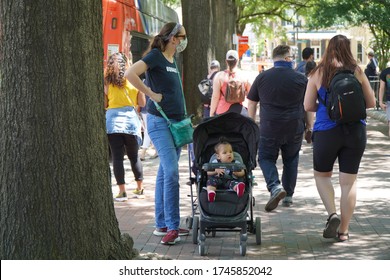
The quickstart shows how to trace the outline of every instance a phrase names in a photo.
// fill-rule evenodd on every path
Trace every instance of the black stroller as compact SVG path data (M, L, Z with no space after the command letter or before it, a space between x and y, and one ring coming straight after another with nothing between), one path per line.
M261 221L260 217L253 218L253 207L256 199L252 196L253 180L252 170L256 167L256 159L259 137L259 130L257 124L252 120L237 113L229 112L206 120L197 126L193 133L197 189L195 198L191 187L192 213L192 217L186 221L192 228L193 243L199 245L199 253L201 256L205 255L205 248L206 232L211 233L214 238L217 231L240 231L240 254L245 257L246 251L247 231L256 235L256 244L261 244ZM210 203L208 201L206 188L207 182L207 172L217 168L225 168L233 171L245 169L245 180L246 188L243 196L239 198L235 192L223 190L217 190L216 202ZM243 164L233 163L209 163L210 158L214 153L214 146L223 135L232 145L236 157Z

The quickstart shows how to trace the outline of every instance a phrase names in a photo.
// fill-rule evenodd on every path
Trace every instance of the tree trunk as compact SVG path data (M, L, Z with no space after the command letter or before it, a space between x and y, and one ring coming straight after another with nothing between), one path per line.
M225 67L225 56L227 51L233 47L232 40L235 28L235 6L233 0L199 0L195 1L189 0L182 0L183 24L186 30L189 40L188 46L183 53L184 90L186 98L188 112L197 115L199 120L202 114L202 110L199 92L197 85L208 74L208 66L212 60L217 59L220 63L223 70Z
M121 236L115 215L110 185L107 144L104 118L103 97L102 2L98 0L68 0L44 1L2 0L0 6L0 98L0 203L1 207L0 230L1 237L0 254L1 259L104 259L131 258L133 243L129 236Z

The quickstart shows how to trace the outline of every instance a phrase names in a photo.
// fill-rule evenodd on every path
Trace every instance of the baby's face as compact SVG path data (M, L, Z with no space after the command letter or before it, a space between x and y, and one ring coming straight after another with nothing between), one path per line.
M230 163L234 160L234 156L233 151L231 145L224 144L226 145L220 145L218 149L218 153L217 155L219 160L223 163Z

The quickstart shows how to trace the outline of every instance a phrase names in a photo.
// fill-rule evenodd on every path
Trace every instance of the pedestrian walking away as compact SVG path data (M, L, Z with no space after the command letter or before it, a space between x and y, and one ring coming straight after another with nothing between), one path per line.
M189 230L179 228L180 220L179 197L179 167L178 163L181 151L181 148L176 148L167 121L156 108L155 102L158 103L171 122L177 122L185 118L184 102L181 81L181 75L177 67L175 59L175 53L183 51L186 47L187 43L187 37L185 28L179 23L171 22L164 25L160 31L154 38L150 45L150 49L144 57L127 70L125 75L130 82L137 88L150 97L147 106L147 128L151 139L156 149L160 159L159 166L157 172L155 190L155 219L156 227L154 234L163 237L161 243L165 245L173 245L180 240L180 235L189 235ZM149 87L144 84L139 76L146 73L146 80Z
M146 106L142 106L140 110L140 115L141 113L142 120L144 123L143 139L142 144L140 148L140 157L141 161L147 160L146 159L146 157L148 149L150 148L153 150L153 154L150 157L150 159L154 159L158 157L157 151L154 148L154 146L151 141L147 128L147 111ZM146 101L148 101L149 97L147 95L146 97Z
M389 127L388 134L390 138L390 67L388 67L381 72L380 77L379 99L379 104L382 110L384 110L386 113L387 118Z
M247 116L246 100L246 96L249 91L251 84L248 79L244 72L238 67L239 57L237 50L229 50L226 54L226 60L227 70L218 72L214 78L213 85L213 92L211 100L210 109L210 117L222 114L226 112L234 112L242 114ZM234 88L237 93L239 93L242 98L241 100L233 101L229 101L227 98L229 88Z
M369 61L364 72L368 79L369 80L375 80L377 77L379 70L378 66L378 62L373 51L371 51L367 54Z
M366 76L358 65L351 52L350 39L343 35L336 35L330 41L321 60L310 76L305 95L304 106L307 111L316 112L316 118L313 130L313 160L314 176L318 192L328 213L328 217L323 234L323 238L335 238L339 241L349 241L349 226L356 204L356 185L360 162L366 146L366 125L365 120L357 120L350 123L342 124L330 119L326 106L319 101L319 97L323 100L335 74L341 71L351 71L360 82L364 97L366 108L371 108L375 106L375 100L374 93ZM332 181L333 168L336 159L338 159L339 169L339 182L341 190L340 207L340 218L336 208L334 187Z
M138 105L144 106L146 101L144 94L136 89L124 76L125 71L129 65L129 60L123 53L115 53L109 57L104 75L105 104L106 114L106 127L112 156L114 173L119 189L119 193L114 200L123 201L127 200L127 194L125 188L125 174L123 162L124 151L125 149L137 184L134 194L139 195L143 194L143 189L142 185L143 177L143 171L142 164L138 155L138 150L142 140L141 131L141 124L136 110Z
M299 155L305 129L305 119L308 120L306 132L310 132L312 118L305 118L305 114L303 106L304 95L307 82L307 78L303 75L293 69L292 55L290 46L280 45L273 50L274 67L258 75L254 82L248 95L248 107L249 117L255 120L257 105L260 101L260 142L258 152L258 162L266 182L267 188L270 193L270 198L264 209L268 212L274 210L283 198L283 206L291 206L293 203L293 196L296 185L298 169ZM283 172L280 180L276 163L279 156L280 151L283 163Z
M211 99L213 91L213 81L215 76L220 70L220 65L219 61L215 60L212 60L210 64L209 70L207 75L206 78L201 81L198 86L201 93L201 99L203 106L203 119L210 117L210 107Z
M306 74L306 66L308 62L313 62L315 67L316 62L315 64L314 59L314 49L309 47L307 47L303 49L302 54L302 60L297 66L295 70L303 74Z

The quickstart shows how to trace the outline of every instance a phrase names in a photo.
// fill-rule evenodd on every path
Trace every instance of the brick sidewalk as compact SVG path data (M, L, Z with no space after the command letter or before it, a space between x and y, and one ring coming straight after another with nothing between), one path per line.
M258 186L254 187L253 194L256 201L254 208L254 217L260 217L262 228L262 245L256 245L254 234L248 236L246 257L241 256L239 249L239 233L233 232L217 232L216 237L206 236L206 256L201 257L198 252L198 246L192 242L192 230L188 237L183 237L181 242L173 246L165 246L160 244L161 238L153 235L154 225L154 187L155 173L158 166L159 159L144 161L144 176L145 198L131 198L126 202L115 202L115 209L121 231L130 234L134 240L134 247L139 250L141 254L154 253L170 259L191 260L211 259L216 260L246 259L259 260L344 259L390 259L390 219L389 215L390 183L390 142L388 137L372 128L384 124L370 117L368 129L368 145L362 161L358 181L357 205L354 216L351 222L350 231L351 238L349 242L341 243L322 238L322 231L325 225L327 215L316 189L312 173L312 154L311 145L303 144L299 167L298 179L293 206L289 208L280 206L270 213L265 212L264 207L269 197L260 169L256 168L253 173ZM181 227L186 227L186 218L191 216L191 208L190 187L186 184L189 177L189 167L187 150L183 149L180 161L180 195ZM125 161L127 190L129 197L135 187L134 181L128 160ZM339 204L340 188L336 187L337 207ZM113 178L113 194L117 193L118 189ZM334 176L336 185L338 176ZM194 192L196 186L192 185Z

